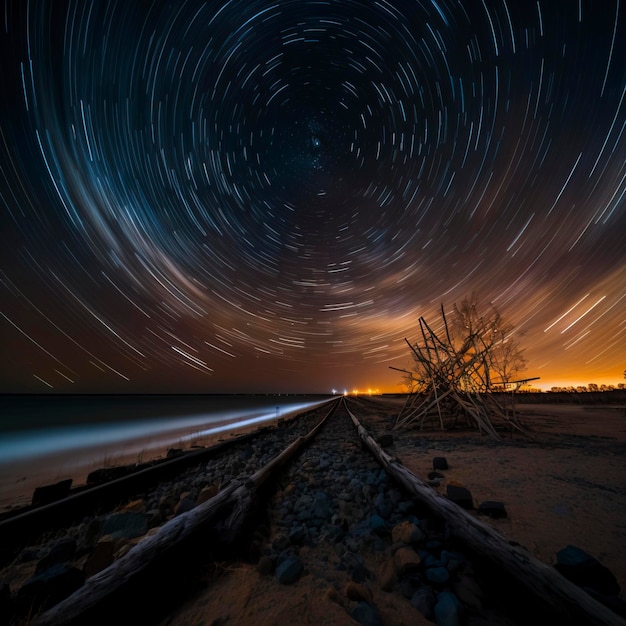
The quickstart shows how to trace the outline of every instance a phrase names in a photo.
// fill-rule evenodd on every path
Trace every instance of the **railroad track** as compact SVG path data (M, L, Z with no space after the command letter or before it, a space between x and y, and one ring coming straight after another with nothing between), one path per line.
M144 516L157 510L163 518L149 533L102 570L75 584L76 590L63 599L23 594L14 606L16 624L29 612L35 625L110 623L123 615L126 623L176 624L183 602L194 603L189 590L209 590L229 567L248 567L251 576L273 581L273 585L327 586L327 610L338 611L348 622L386 624L443 622L443 612L452 613L466 624L524 624L539 614L557 620L565 617L570 624L625 624L617 615L542 565L502 540L491 529L430 489L381 448L356 415L363 406L341 399L209 454L198 464L188 464L165 481L163 469L153 475L158 482L149 487L145 475L139 491L131 492L132 480L107 487L107 492L123 485L131 505L116 514L99 509L85 522L66 531L66 536L76 535L75 565L85 567L98 544L117 541L106 532L111 519L141 509ZM209 607L208 624L229 619L215 606ZM309 616L291 615L291 624L308 623ZM515 564L507 573L507 558ZM241 615L231 623L245 623ZM93 506L94 495L84 500Z
M40 506L28 506L3 514L0 518L0 567L15 555L16 551L36 540L41 534L70 526L88 516L101 515L125 502L144 497L155 490L167 488L167 484L177 480L196 480L201 483L222 485L232 480L238 474L264 465L279 452L285 441L304 435L319 421L320 412L329 409L319 409L300 413L297 419L279 419L274 426L264 427L252 432L226 440L207 448L192 449L170 458L127 469L127 474L115 479L82 486L72 490L68 497Z

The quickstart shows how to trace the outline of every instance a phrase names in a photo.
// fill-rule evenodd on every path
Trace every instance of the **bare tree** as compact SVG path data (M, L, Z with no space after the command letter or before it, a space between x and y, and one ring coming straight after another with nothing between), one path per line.
M474 293L459 304L455 304L449 319L441 305L441 323L433 328L420 316L418 340L413 343L406 340L414 360L413 371L403 370L410 392L407 402L396 421L395 428L417 423L421 426L435 418L443 430L447 424L453 426L459 420L472 423L497 438L492 416L519 430L523 430L513 412L510 416L505 405L487 392L504 388L526 366L522 351L513 336L513 327L504 323L500 314L492 305L486 316L479 313L476 297Z
M459 345L469 342L467 358L479 352L482 354L482 375L468 380L468 390L484 391L499 387L504 388L525 370L527 362L523 355L523 351L515 337L513 325L505 321L499 311L491 303L486 312L480 313L476 293L462 300L460 305L454 304L450 337L454 344Z

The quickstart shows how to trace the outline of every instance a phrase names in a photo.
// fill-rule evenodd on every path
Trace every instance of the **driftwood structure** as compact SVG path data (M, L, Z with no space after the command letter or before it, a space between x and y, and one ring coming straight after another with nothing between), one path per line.
M401 369L408 377L411 390L404 405L395 422L394 429L417 426L422 429L438 425L441 430L451 429L458 425L475 427L494 438L499 439L498 426L506 426L508 430L515 430L527 435L527 431L515 415L514 408L508 409L504 395L491 393L495 386L492 382L492 344L485 337L485 328L469 329L467 336L459 347L455 344L442 306L443 333L436 333L422 316L418 321L422 340L413 344L405 339L412 353L416 366L414 373Z
M626 626L626 621L561 575L556 569L538 560L520 546L513 545L495 530L456 504L441 495L421 480L397 460L384 451L346 406L360 438L384 469L414 497L428 506L432 512L444 519L451 533L462 541L477 554L484 557L518 581L531 593L556 611L564 619L563 623L574 624L582 623L597 626Z

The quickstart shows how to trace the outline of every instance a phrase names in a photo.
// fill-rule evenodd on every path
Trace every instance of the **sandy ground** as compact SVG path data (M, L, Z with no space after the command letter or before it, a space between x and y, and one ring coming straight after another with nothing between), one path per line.
M502 520L481 519L493 526L508 539L522 545L540 560L550 565L554 563L557 551L569 544L582 548L609 568L617 578L622 590L620 597L626 598L626 406L518 405L519 417L530 428L534 441L515 434L498 442L471 430L448 431L411 429L391 430L402 405L401 400L365 398L350 408L374 436L390 431L395 442L387 450L418 476L426 480L435 456L445 456L450 466L438 490L443 494L448 480L460 483L471 490L475 505L486 500L498 500L504 503L509 516ZM209 571L195 589L190 589L188 600L157 621L160 626L250 624L257 626L289 623L293 626L304 624L356 624L348 614L352 601L348 599L340 573L332 571L333 553L324 556L319 550L315 555L302 555L309 568L295 585L280 586L273 576L261 576L255 564L236 561L215 564L213 574ZM372 584L370 589L385 625L432 624L406 602ZM514 626L507 618L486 616L472 620L472 626ZM376 555L371 554L367 566L370 571L377 571Z
M445 493L446 481L456 481L470 489L476 505L485 500L499 500L505 504L509 516L502 520L481 519L492 525L507 538L524 546L538 559L548 564L554 564L557 551L569 544L582 548L612 570L622 589L621 598L626 594L626 407L591 407L535 404L518 406L520 418L530 427L534 442L516 435L499 442L471 431L448 432L411 430L393 431L394 445L387 451L397 457L418 476L426 480L435 456L445 456L450 466L438 491ZM281 588L272 577L259 576L254 565L240 563L226 564L226 575L207 581L200 593L161 622L162 626L237 624L355 624L346 611L345 593L333 591L328 571L310 571L295 585ZM391 429L402 404L388 399L364 399L355 413L373 435ZM411 607L373 587L374 599L385 624L432 624ZM486 614L483 623L505 626L508 621Z
M395 441L393 452L412 472L425 480L432 469L432 457L445 456L449 466L438 492L445 493L446 481L455 481L470 489L476 506L485 499L503 501L509 518L494 521L483 518L510 540L518 542L544 563L554 564L557 550L571 544L583 549L611 569L618 580L624 597L626 590L626 406L584 406L545 404L520 404L517 408L521 421L527 425L535 441L528 441L516 435L499 442L472 432L451 432L410 430L394 431ZM386 414L392 423L397 411L381 405L380 416Z

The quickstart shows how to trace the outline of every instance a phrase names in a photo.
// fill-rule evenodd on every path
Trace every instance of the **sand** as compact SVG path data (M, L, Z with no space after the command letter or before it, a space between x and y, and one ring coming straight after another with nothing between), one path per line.
M612 570L624 593L626 589L626 406L590 406L547 404L520 404L517 408L522 421L527 424L535 441L529 441L517 436L498 442L473 432L395 431L394 454L419 477L426 479L434 456L445 456L449 465L438 491L445 493L446 481L456 481L471 490L476 505L486 499L504 502L508 515L506 519L488 521L503 535L527 548L538 559L549 564L555 563L557 551L569 544L582 548ZM392 420L395 412L388 408L384 410Z
M524 404L516 406L520 417L530 428L534 441L515 434L497 442L474 431L405 430L390 431L403 401L389 398L362 398L351 409L373 435L392 432L394 443L388 450L424 481L431 469L434 456L445 456L450 466L438 490L444 494L447 481L461 483L471 491L476 505L486 499L504 502L509 517L500 521L482 517L508 539L525 546L538 560L554 565L557 551L570 544L587 551L612 571L622 589L621 598L626 598L626 407L603 405ZM346 612L344 595L333 592L323 559L318 561L320 572L310 571L294 585L287 587L277 584L273 577L259 575L255 565L238 561L216 564L215 577L208 575L185 603L162 618L161 625L234 623L241 624L355 624ZM386 618L385 624L429 624L412 607L392 603L390 597L373 586L376 604Z
M486 500L499 500L505 504L509 516L501 521L481 517L507 538L524 546L538 559L550 565L554 564L557 551L570 544L579 546L612 570L622 588L621 599L626 595L626 406L518 405L521 419L530 427L535 442L516 436L498 442L471 431L450 432L409 430L393 431L394 445L387 451L397 457L418 476L426 480L435 456L445 456L450 466L438 490L444 494L446 481L456 481L470 489L476 504ZM266 625L279 623L304 624L355 624L341 606L343 595L334 595L327 584L328 572L311 572L289 588L278 585L273 578L260 576L253 564L229 563L220 576L206 581L199 593L162 621L162 625L238 623ZM360 400L358 409L351 408L373 434L389 430L400 409L402 401L368 398ZM374 584L374 600L388 624L432 624L406 603L398 603L393 596L377 591ZM488 618L483 623L505 626L510 622L499 617L496 621Z

